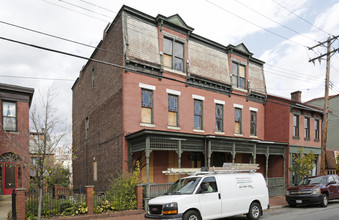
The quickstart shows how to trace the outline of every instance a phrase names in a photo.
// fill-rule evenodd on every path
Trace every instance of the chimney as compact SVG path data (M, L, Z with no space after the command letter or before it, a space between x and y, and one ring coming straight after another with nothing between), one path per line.
M299 102L301 102L301 93L303 92L299 91L294 91L296 92L292 92L291 95L291 100Z

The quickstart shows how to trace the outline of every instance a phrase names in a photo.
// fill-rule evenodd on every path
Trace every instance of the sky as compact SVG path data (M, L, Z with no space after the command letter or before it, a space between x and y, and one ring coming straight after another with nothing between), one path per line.
M112 21L122 6L127 5L154 17L160 14L167 16L179 14L186 24L195 29L194 33L224 45L244 43L254 57L266 62L264 67L267 93L290 99L290 93L298 90L302 91L302 101L307 101L314 98L324 96L326 65L326 60L317 61L313 64L310 59L326 53L326 46L320 46L311 50L307 49L320 43L326 41L329 36L339 36L339 0L234 0L135 0L34 0L26 1L14 0L6 1L2 0L0 10L0 37L62 51L90 58L94 48L81 45L25 30L14 25L45 33L96 47L103 35L104 30L108 23ZM65 123L71 125L72 121L72 92L71 88L86 60L47 51L0 39L0 83L12 84L27 87L34 88L35 92L32 104L39 108L39 99L45 96L48 88L53 87L57 95L54 104ZM332 55L331 60L330 95L339 94L339 52ZM339 48L339 39L332 43L332 49Z

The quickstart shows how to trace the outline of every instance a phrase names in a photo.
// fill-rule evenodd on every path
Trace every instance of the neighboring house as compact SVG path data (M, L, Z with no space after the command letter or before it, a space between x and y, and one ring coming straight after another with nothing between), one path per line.
M265 140L270 141L286 142L288 145L286 149L286 154L284 168L287 175L285 179L286 184L290 186L299 182L300 178L292 174L288 169L293 162L293 154L297 153L298 149L302 147L304 149L303 153L309 153L312 151L316 156L315 167L312 173L314 175L319 174L321 157L321 128L323 116L323 110L319 108L301 102L301 92L299 91L291 93L291 99L287 99L271 95L268 95L265 105Z
M34 89L30 88L13 85L4 84L0 83L0 103L1 107L0 128L0 194L4 194L6 195L11 194L13 189L22 187L28 189L29 185L29 173L30 171L28 165L30 160L29 149L29 111L32 99L34 93Z
M222 166L224 162L251 163L259 163L263 174L267 179L272 195L284 193L285 185L285 156L290 138L276 141L265 141L265 107L267 95L263 68L264 62L254 57L244 44L225 46L193 33L194 29L186 24L178 14L168 17L161 15L153 17L129 7L123 6L112 23L105 29L103 38L90 58L113 64L103 64L93 61L88 61L81 71L73 87L73 151L74 155L73 166L73 184L76 189L88 185L94 185L98 191L107 189L110 178L114 178L120 173L129 171L138 159L141 163L141 175L144 183L164 183L176 181L177 176L166 176L161 173L169 167L189 168L207 166Z
M328 120L327 139L326 148L329 149L333 149L339 151L339 135L338 137L339 131L339 94L335 95L329 96L329 109ZM308 104L319 107L320 108L324 108L324 97L319 97L321 98L316 98L306 102Z
M66 150L66 148L62 147L58 147L55 152L55 161L58 163L62 164L62 166L70 171L70 180L72 183L72 154L71 150Z
M336 171L337 162L336 157L336 151L328 149L326 151L326 173L329 174L334 174L338 173Z
M31 130L30 134L29 147L29 151L31 159L30 168L30 176L31 178L35 178L40 160L43 156L45 153L45 164L52 163L54 163L54 153L49 135L45 135L47 136L46 145L47 146L44 153L44 132L32 132Z

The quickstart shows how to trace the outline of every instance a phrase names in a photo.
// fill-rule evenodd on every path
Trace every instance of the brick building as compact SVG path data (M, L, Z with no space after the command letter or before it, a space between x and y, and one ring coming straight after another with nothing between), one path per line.
M194 29L186 24L179 15L153 17L129 7L123 6L112 23L104 31L103 39L91 56L92 60L85 64L72 88L73 92L73 152L75 156L73 163L73 179L74 189L88 185L95 185L97 190L105 190L108 186L108 179L132 168L136 160L140 160L142 167L142 179L144 183L164 183L176 181L177 177L163 175L161 172L169 167L191 168L205 166L220 166L225 162L259 163L262 172L268 181L271 195L280 195L284 193L285 186L286 168L285 156L288 150L288 139L266 141L265 116L267 95L263 68L264 62L254 57L244 44L225 46L193 33Z
M301 94L300 90L295 92L291 93L291 99L287 99L271 95L268 95L265 105L265 140L270 141L275 141L288 143L286 150L286 155L284 159L286 173L285 184L290 186L299 182L299 177L293 175L288 169L293 162L293 154L297 153L298 149L302 147L304 149L303 153L309 153L312 151L316 156L315 167L312 173L314 175L318 175L320 170L321 150L321 139L322 135L321 131L323 115L323 110L319 108L301 102Z
M29 182L28 183L30 170L28 165L30 161L29 148L29 111L34 91L34 89L12 85L4 84L0 84L0 102L1 106L0 133L0 185L1 183L0 194L12 194L12 189L21 187L28 188Z

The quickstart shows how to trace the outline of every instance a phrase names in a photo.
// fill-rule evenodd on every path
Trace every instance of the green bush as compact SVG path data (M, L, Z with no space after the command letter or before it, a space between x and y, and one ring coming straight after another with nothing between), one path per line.
M140 169L139 163L137 160L135 172L134 170L132 174L124 174L118 177L112 181L108 191L106 192L107 198L107 199L110 203L110 207L117 211L136 209L137 205L135 189L136 185L140 183L139 179Z
M104 200L100 201L98 205L94 208L94 213L98 214L101 213L108 211L114 210L114 208L112 204L107 200Z
M86 214L88 210L87 206L85 202L79 202L68 208L60 214L63 215L73 215L71 216L82 214Z

